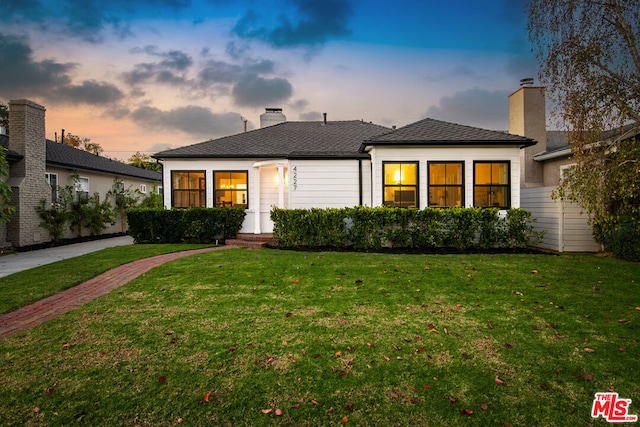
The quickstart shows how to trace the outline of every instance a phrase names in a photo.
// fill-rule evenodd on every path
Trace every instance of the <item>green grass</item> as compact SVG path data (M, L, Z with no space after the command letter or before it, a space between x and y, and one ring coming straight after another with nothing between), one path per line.
M607 425L606 421L589 416L595 392L615 389L622 398L632 399L630 413L640 414L640 327L640 265L591 255L402 255L351 253L317 253L232 249L187 257L158 267L119 289L76 310L22 334L0 341L0 424L51 425L85 424L90 425L342 425L345 415L349 425L434 425L523 426Z
M134 245L109 248L82 256L42 266L0 278L0 314L8 312L61 291L77 285L115 267L143 258L174 252L204 247L208 245L167 245Z

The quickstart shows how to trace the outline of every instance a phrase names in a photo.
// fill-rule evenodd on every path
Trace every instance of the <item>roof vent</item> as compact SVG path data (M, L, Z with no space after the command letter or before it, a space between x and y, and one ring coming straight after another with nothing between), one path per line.
M265 113L260 115L260 127L262 128L286 122L287 121L286 117L283 113L281 108L265 108Z
M521 87L526 86L533 86L534 82L534 78L524 78L520 80L520 85Z

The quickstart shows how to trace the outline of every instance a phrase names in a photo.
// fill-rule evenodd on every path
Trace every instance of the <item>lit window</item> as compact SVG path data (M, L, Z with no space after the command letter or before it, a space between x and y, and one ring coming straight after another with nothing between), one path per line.
M244 207L248 206L248 171L214 171L214 198L216 207L229 207L233 206Z
M205 207L205 171L172 171L172 205L174 208Z
M464 162L428 162L428 175L429 179L428 188L429 206L434 207L460 207L464 206L464 182L463 180Z
M58 174L54 173L45 173L45 177L48 183L51 187L51 203L53 204L58 202Z
M497 207L502 209L506 209L510 208L510 162L474 162L474 207Z
M383 162L383 202L385 206L406 207L418 207L418 162L404 163L399 163Z

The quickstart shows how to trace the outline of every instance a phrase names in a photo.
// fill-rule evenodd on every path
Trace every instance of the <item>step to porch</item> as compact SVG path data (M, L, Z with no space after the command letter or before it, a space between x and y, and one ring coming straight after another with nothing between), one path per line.
M252 248L260 248L268 244L275 245L272 233L255 234L247 233L238 233L235 239L226 239L225 244L229 246L234 246Z

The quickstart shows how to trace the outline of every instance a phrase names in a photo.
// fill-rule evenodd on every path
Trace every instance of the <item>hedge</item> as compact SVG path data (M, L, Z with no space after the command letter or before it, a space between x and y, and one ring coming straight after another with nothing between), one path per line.
M271 208L271 218L274 223L273 237L280 247L318 247L363 250L379 250L385 248L419 249L452 248L459 250L501 248L522 248L541 241L544 233L533 230L531 213L522 209L508 209L505 217L501 217L497 208L457 208L443 209L427 208L423 210L387 207L355 207L335 209L291 209Z
M128 210L127 217L130 234L136 243L213 243L235 236L241 227L246 213L243 208L196 208L167 210L163 209L149 209L139 208Z

